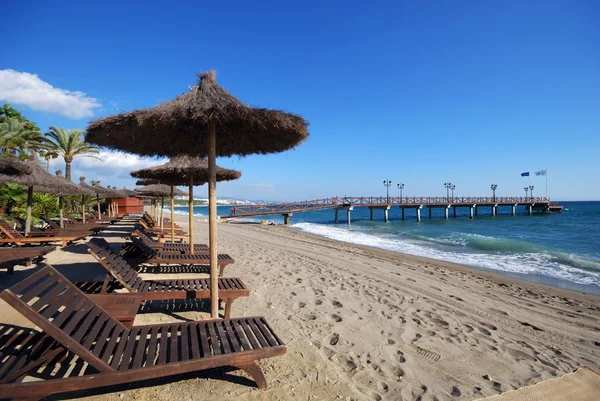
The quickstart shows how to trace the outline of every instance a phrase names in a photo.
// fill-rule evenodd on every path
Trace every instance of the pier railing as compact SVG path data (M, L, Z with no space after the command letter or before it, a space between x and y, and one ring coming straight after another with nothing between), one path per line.
M465 206L478 204L483 205L502 205L521 204L550 203L549 198L543 197L441 197L383 197L360 197L345 196L295 202L236 206L232 207L230 216L223 217L235 217L280 214L286 214L333 208L347 207L351 206L360 207L413 206Z

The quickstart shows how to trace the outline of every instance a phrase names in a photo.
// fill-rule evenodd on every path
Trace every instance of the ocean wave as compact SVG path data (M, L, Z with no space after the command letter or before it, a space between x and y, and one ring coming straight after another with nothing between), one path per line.
M539 246L528 244L519 245L518 241L497 239L497 238L468 234L458 236L467 239L465 248L458 252L435 247L435 243L440 241L429 238L425 241L415 238L403 238L396 233L375 234L359 230L335 227L321 224L305 223L297 223L292 226L300 230L328 238L355 244L363 245L451 262L469 266L512 273L541 275L556 279L569 281L580 284L600 286L600 262L576 256L554 251L549 251ZM441 241L443 245L448 245L447 241ZM427 245L433 243L432 247Z

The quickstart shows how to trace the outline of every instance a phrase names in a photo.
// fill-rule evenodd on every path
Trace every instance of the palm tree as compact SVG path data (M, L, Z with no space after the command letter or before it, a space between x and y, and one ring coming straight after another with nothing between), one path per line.
M0 152L15 155L26 153L33 154L44 150L46 146L46 138L38 131L31 130L26 127L25 123L15 118L7 118L4 122L0 123Z
M98 147L85 142L82 130L76 129L70 130L53 126L51 126L49 132L44 134L51 139L48 142L48 150L56 152L60 156L62 156L66 164L65 173L65 177L67 180L71 180L71 164L76 157L91 157L102 160L92 154L99 154Z
M55 159L59 156L57 152L53 150L43 150L39 152L40 156L46 160L46 167L47 173L49 170L49 163L51 159Z

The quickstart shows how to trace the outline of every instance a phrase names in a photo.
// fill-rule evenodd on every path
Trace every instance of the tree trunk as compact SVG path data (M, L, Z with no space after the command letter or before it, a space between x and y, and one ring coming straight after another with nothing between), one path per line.
M25 235L25 236L29 235L30 231L31 231L32 215L32 206L33 200L32 202L33 192L33 188L34 187L30 186L28 187L27 198L26 220Z
M71 181L71 165L72 161L70 160L65 160L66 164L65 178L69 181Z

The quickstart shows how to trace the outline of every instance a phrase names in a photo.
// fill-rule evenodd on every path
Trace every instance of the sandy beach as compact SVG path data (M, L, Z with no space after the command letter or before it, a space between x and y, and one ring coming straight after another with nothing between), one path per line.
M226 399L251 400L470 400L493 395L562 375L585 365L600 369L600 297L544 286L444 262L338 242L295 231L287 227L221 223L219 227L219 253L229 253L237 262L226 269L226 275L241 277L251 291L250 297L237 300L233 305L232 316L263 315L289 348L286 355L259 362L270 385L267 390L257 390L243 372L220 369L135 388L125 386L97 392L85 400L163 400ZM74 279L102 279L103 271L87 253L83 242L48 255L47 261ZM208 306L207 302L180 310L144 310L136 316L135 324L206 318ZM122 245L125 227L116 227L104 235L117 249ZM23 324L23 320L2 303L2 322ZM208 224L199 221L194 231L200 243L208 243ZM2 289L26 274L28 269L20 267L13 278L0 273ZM177 222L187 230L187 216L177 216ZM173 276L145 273L143 278L169 278Z

